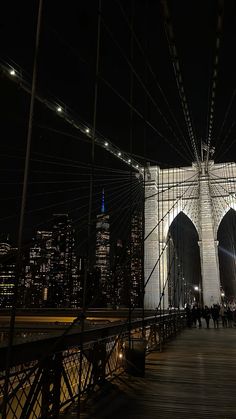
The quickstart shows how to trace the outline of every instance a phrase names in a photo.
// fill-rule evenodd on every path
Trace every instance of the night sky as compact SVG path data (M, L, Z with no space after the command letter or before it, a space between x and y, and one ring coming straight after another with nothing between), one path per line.
M164 29L161 2L154 0L103 0L102 5L102 21L98 83L97 130L116 145L132 155L142 164L149 161L162 167L175 167L192 164L183 136L190 146ZM80 121L92 127L97 37L97 21L98 1L94 0L62 2L52 0L44 1L38 65L37 91L44 97L51 99L69 113L73 112ZM36 102L34 116L33 134L28 194L25 223L25 240L29 240L38 226L50 218L53 212L70 212L82 237L87 212L88 190L88 178L91 160L91 145L85 141L85 137L60 119L56 114ZM206 139L210 91L215 53L218 2L209 0L174 0L168 1L184 86L198 146ZM29 96L3 75L0 79L1 99L1 136L0 195L1 203L0 232L11 233L12 241L16 241L29 108ZM236 38L236 3L232 0L226 0L224 7L223 27L220 44L212 143L216 148L215 162L234 161L236 148L236 128L234 124L236 78L235 42ZM1 12L1 60L24 72L31 81L37 14L37 1L5 2ZM103 150L95 148L96 180L94 206L94 216L98 212L102 186L105 188L108 209L115 214L113 222L119 232L122 217L121 208L127 207L132 195L129 191L130 170ZM137 41L133 40L133 58L131 59L132 40L130 26L132 25ZM138 191L137 181L133 178L134 191ZM129 102L133 107L131 136L131 116ZM129 91L133 82L133 98ZM231 108L226 111L231 100Z

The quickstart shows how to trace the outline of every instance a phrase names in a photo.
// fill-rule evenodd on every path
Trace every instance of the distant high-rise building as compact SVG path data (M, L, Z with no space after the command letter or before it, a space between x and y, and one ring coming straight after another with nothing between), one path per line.
M70 300L71 300L70 306L73 308L82 307L83 303L83 288L85 273L86 260L82 257L77 257L75 253L74 253L72 257L72 283Z
M131 226L130 249L130 275L131 279L130 290L130 299L133 306L139 307L142 305L143 281L142 267L143 267L142 261L143 259L143 234L142 213L137 211L133 215L131 219Z
M25 289L26 299L25 304L30 306L41 307L47 304L49 296L49 289L52 272L52 263L54 255L53 239L53 235L52 231L42 230L38 230L34 239L34 243L29 252L29 260L26 266L25 281Z
M77 262L75 252L75 243L74 230L70 219L67 214L53 214L53 222L50 230L41 230L37 231L33 246L30 249L29 262L26 268L26 273L25 284L28 298L25 304L34 306L68 307L77 305L76 290L73 290L73 286L78 289L78 279Z
M8 238L0 242L0 308L10 308L12 305L14 293L15 280L16 274L16 255L17 249L12 247L9 242Z
M112 303L114 307L122 307L120 306L127 307L129 304L129 287L128 274L127 249L122 240L118 239L116 242L113 253L113 260L111 272L111 280L112 288L111 297Z
M96 267L100 272L100 282L102 294L109 300L110 292L110 265L110 225L109 216L105 210L104 193L104 189L102 193L102 198L101 213L97 215L96 228Z
M113 253L111 275L111 287L112 285L111 299L114 306L129 307L129 306L136 307L141 307L143 302L143 240L142 217L142 213L136 211L132 217L128 237L125 242L124 240L118 239L114 248Z

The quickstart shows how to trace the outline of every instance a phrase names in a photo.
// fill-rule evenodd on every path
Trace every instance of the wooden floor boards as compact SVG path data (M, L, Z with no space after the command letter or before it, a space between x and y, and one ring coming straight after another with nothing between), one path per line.
M89 403L86 411L82 414L81 418L86 419L92 418L101 419L185 419L189 418L198 419L210 418L215 419L236 419L236 328L229 329L187 329L175 340L169 342L161 353L155 352L149 355L146 360L146 369L145 378L139 378L124 376L110 384L98 398ZM67 418L75 418L75 410Z

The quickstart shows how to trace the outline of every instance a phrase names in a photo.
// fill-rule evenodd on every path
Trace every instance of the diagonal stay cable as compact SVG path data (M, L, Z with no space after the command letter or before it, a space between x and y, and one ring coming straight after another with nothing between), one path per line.
M159 82L158 82L156 74L155 74L143 48L135 32L133 26L132 28L130 24L123 7L121 4L120 0L115 0L116 2L119 6L122 14L128 26L133 33L133 36L136 43L141 53L145 60L146 65L152 76L153 80L154 80L157 87L161 94L161 95L169 110L170 114L174 121L184 141L186 146L188 149L190 153L192 156L192 152L179 124L173 112L165 94Z
M214 118L215 105L216 91L218 74L219 62L219 57L220 43L222 34L223 20L223 12L224 0L218 0L218 5L217 24L216 33L215 56L213 66L213 72L212 83L210 87L209 94L209 107L207 115L207 127L206 131L207 147L207 152L205 164L205 169L208 170L208 165L210 152L211 147L212 133Z
M162 111L153 97L153 96L147 88L145 84L135 69L133 65L127 56L124 52L120 45L116 40L112 32L104 20L103 21L103 25L115 44L119 50L122 56L123 57L135 76L141 86L144 90L147 96L150 100L166 125L179 144L183 148L185 152L187 151L183 146L179 138L176 133L172 128L163 112ZM191 161L191 153L189 157Z
M179 59L174 35L173 26L172 27L170 12L168 7L167 0L161 0L162 7L164 20L164 26L170 54L173 66L178 92L182 107L183 112L188 134L190 139L194 155L199 168L200 170L200 163L195 136L188 103L187 100L183 83L183 79L181 73Z
M183 195L179 196L172 206L158 222L153 228L147 235L144 239L145 240L147 239L165 218L172 210L184 196L190 188L191 187L193 186L195 189L196 185L195 185L190 184L182 194ZM198 174L196 174L195 176L197 179Z
M145 283L144 288L147 285L155 269L163 254L168 245L168 242L166 242L162 249L161 253L159 255L157 260ZM190 196L192 196L192 193L196 191L195 190L196 186L194 186L196 185L192 186L192 190ZM186 201L184 208L183 206L183 211L186 208L187 204L187 202ZM160 220L161 221L163 221L164 217ZM165 216L170 212L168 211ZM159 221L158 225L161 223ZM145 238L146 239L148 236ZM180 197L179 199L181 199ZM176 203L175 204L176 206Z

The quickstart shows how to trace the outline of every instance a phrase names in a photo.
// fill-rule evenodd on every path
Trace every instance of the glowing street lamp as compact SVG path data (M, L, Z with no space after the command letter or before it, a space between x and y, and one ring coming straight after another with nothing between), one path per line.
M59 105L57 108L57 112L61 113L62 111L62 109Z
M16 74L15 70L13 69L12 68L9 72L11 76L15 76Z

